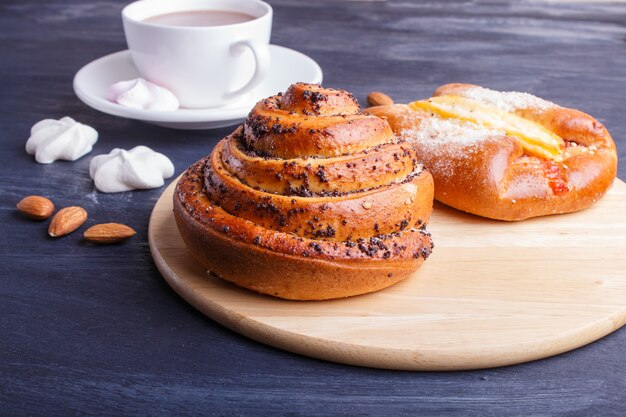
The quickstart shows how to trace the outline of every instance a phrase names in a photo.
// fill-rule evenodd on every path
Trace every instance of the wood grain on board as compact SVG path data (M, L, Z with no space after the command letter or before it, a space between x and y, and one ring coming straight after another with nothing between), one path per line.
M544 217L512 223L484 219L440 205L436 206L429 225L436 247L430 258L411 278L377 293L330 301L304 302L281 300L242 289L210 275L192 259L178 233L172 211L173 183L163 194L155 206L150 223L150 243L153 256L161 273L176 292L200 311L229 328L267 344L313 357L354 365L407 370L450 370L473 369L508 365L555 355L591 342L621 327L626 321L626 231L626 184L618 179L603 200L590 209L570 214Z

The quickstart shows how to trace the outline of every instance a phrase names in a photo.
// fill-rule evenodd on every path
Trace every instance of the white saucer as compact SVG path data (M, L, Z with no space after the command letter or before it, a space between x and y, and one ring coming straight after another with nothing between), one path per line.
M81 68L74 77L73 86L76 95L86 104L102 112L122 117L139 120L167 127L182 129L206 129L222 127L237 124L245 118L255 103L264 98L285 90L295 82L321 83L322 79L322 70L316 62L302 53L280 46L270 45L269 49L271 57L272 67L266 80L253 91L237 101L222 107L202 109L182 109L170 112L128 108L107 100L106 93L109 86L115 82L139 77L128 50L117 52L95 60Z

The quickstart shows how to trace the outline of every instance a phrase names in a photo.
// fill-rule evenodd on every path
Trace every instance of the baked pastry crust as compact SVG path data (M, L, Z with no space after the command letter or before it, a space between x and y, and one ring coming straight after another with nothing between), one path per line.
M318 85L295 84L283 95L271 97L258 103L248 117L244 125L220 142L209 156L192 165L184 174L177 185L174 197L174 213L182 238L194 256L211 272L238 285L261 293L289 299L316 300L351 296L385 288L405 278L417 269L429 255L434 245L425 227L432 209L433 191L432 176L415 160L415 149L395 137L387 123L378 117L362 114L355 100L346 92L323 88Z
M615 145L609 133L603 125L591 116L580 111L563 107L524 93L503 93L468 84L447 84L436 89L434 96L460 96L493 105L544 127L564 139L564 147L558 159L553 160L527 154L517 138L505 135L484 134L478 138L470 138L477 132L467 131L464 140L445 136L445 131L435 139L424 134L425 128L435 116L414 111L407 105L399 104L369 108L368 113L387 118L394 132L414 145L419 159L432 173L435 183L435 199L455 208L484 217L510 221L523 220L533 217L577 211L589 207L603 196L614 180L617 169L617 155Z

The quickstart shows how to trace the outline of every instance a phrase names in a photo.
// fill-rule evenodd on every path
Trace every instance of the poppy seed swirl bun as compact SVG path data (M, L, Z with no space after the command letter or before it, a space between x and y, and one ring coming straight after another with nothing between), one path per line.
M425 226L431 213L434 192L432 176L417 162L414 148L396 137L386 121L376 116L362 114L356 100L347 92L299 82L285 92L261 101L252 110L243 125L217 144L211 154L193 165L182 175L174 194L174 213L179 230L188 248L203 266L223 279L257 292L287 299L318 300L345 297L380 290L405 278L417 269L431 252L433 245Z

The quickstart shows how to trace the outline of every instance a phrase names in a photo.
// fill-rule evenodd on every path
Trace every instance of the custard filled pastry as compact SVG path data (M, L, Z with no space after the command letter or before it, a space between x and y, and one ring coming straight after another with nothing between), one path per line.
M432 174L435 182L435 198L445 204L464 211L489 218L512 221L553 214L572 212L587 208L603 196L615 178L617 166L616 148L609 133L602 124L592 117L580 111L562 107L526 93L496 91L469 84L448 84L438 88L430 99L405 104L371 107L367 112L387 119L395 133L416 147L418 158Z
M433 181L431 175L417 162L414 148L394 135L388 123L383 118L362 114L358 104L348 92L307 84L294 84L286 92L261 101L251 111L244 124L218 144L210 155L194 164L185 172L177 185L174 197L174 213L181 235L193 255L209 270L225 280L258 292L288 299L315 300L345 297L379 290L400 281L416 270L431 252L433 245L426 227L433 204Z

